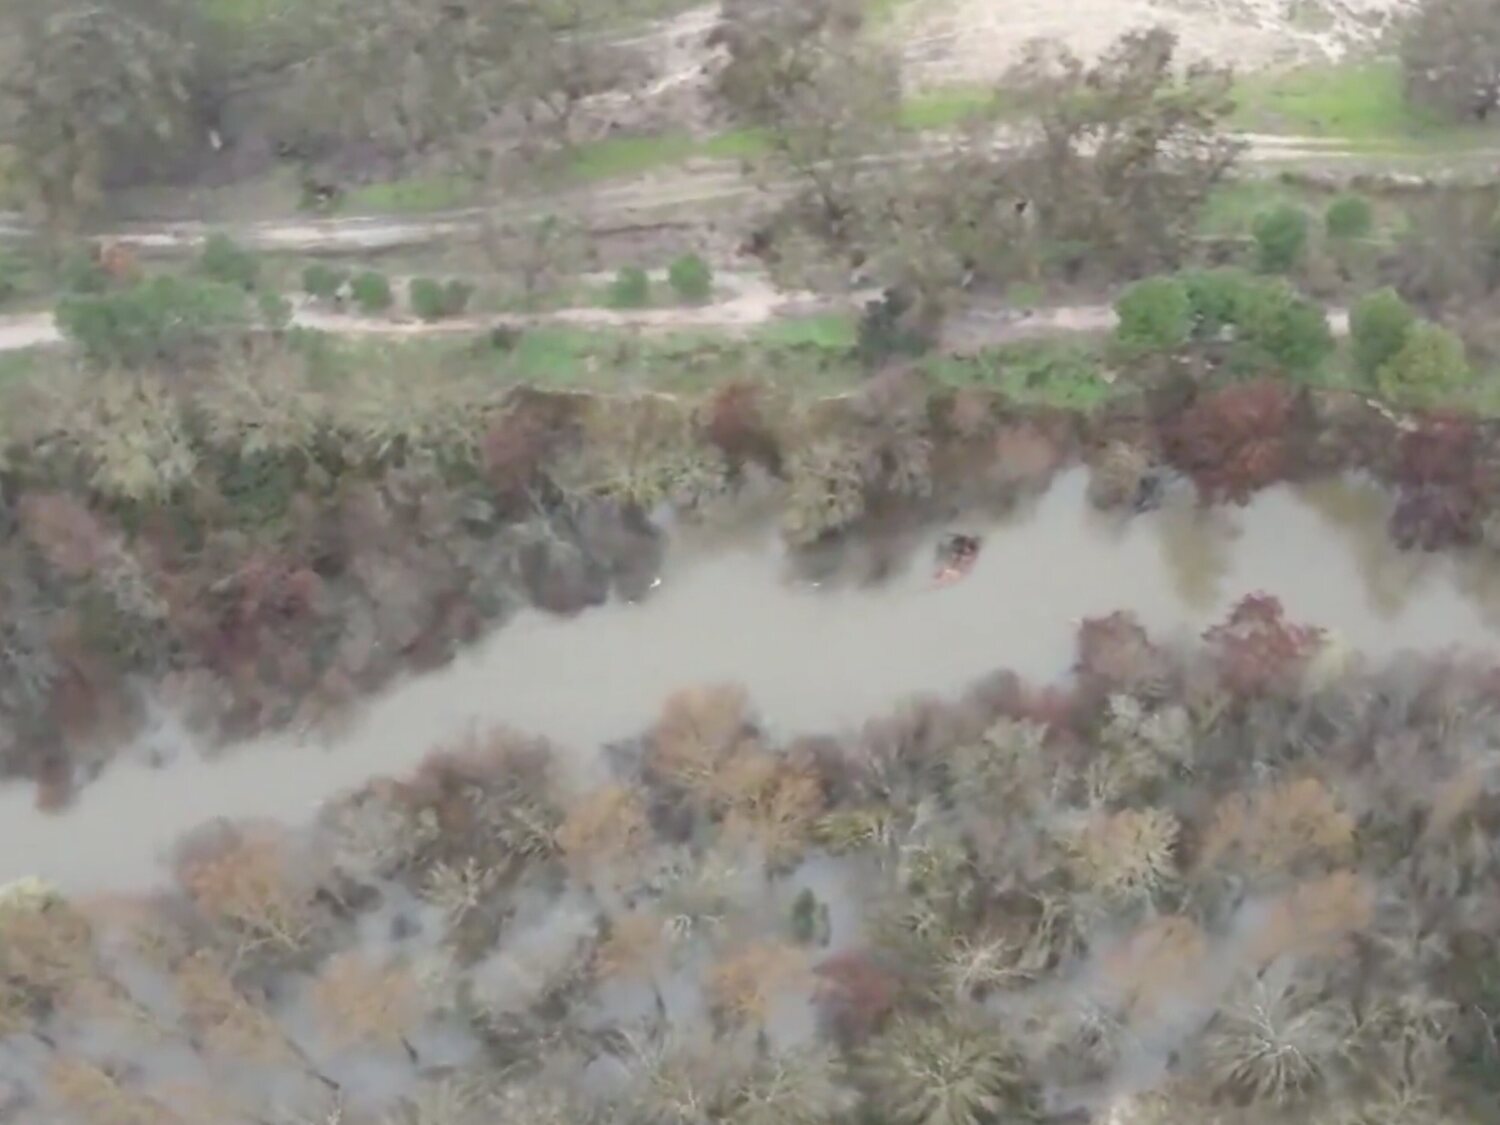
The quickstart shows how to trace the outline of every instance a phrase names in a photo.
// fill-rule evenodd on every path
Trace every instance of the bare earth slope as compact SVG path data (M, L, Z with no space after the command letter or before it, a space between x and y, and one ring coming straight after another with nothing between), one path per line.
M983 82L995 79L1013 62L1028 39L1059 39L1083 57L1096 56L1120 35L1133 29L1162 24L1178 32L1185 57L1231 63L1242 70L1341 56L1351 48L1376 42L1391 20L1411 7L1412 0L908 0L895 20L900 41L904 44L912 85L926 87L965 82Z

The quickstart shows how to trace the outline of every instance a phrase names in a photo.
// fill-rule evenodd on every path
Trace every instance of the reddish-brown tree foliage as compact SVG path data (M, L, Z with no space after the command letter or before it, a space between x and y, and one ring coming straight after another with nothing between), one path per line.
M1398 445L1397 482L1403 485L1454 485L1468 487L1474 478L1478 448L1478 434L1472 419L1450 415L1433 415L1424 419L1418 427L1401 433Z
M1254 695L1294 684L1306 661L1321 643L1322 630L1287 622L1281 602L1273 596L1257 594L1245 597L1232 611L1227 621L1206 631L1204 638L1216 662L1221 680L1231 691L1241 695Z
M1106 617L1085 619L1079 628L1075 669L1085 684L1107 691L1135 688L1162 675L1165 670L1164 655L1150 640L1145 630L1130 612L1117 612Z
M1284 383L1267 378L1208 392L1191 405L1167 429L1165 446L1172 462L1193 479L1204 499L1245 503L1254 492L1286 478L1293 468L1288 434L1293 420L1294 394Z
M317 888L316 872L300 861L294 862L290 847L280 831L271 825L221 826L183 844L176 865L177 879L191 901L236 958L264 951L278 957L304 952L319 926L320 918L315 899Z
M522 493L536 482L537 473L555 442L556 432L550 412L534 401L523 401L515 404L491 420L482 438L480 450L481 462L490 484L501 497L512 497Z
M896 975L878 961L874 955L861 951L850 951L831 956L813 968L818 981L815 996L821 1018L840 1041L851 1046L862 1043L878 1032L894 1009L899 995L900 983Z
M21 498L17 508L22 528L50 565L69 578L85 577L98 570L108 556L111 534L100 518L77 499L61 493L26 493Z
M1477 538L1482 515L1478 489L1478 433L1471 419L1448 415L1427 416L1419 426L1400 435L1396 471L1400 492L1390 520L1390 533L1399 546L1435 550L1446 546L1470 543Z
M1477 496L1469 488L1440 485L1405 486L1400 492L1389 522L1389 534L1402 549L1418 548L1429 551L1473 543L1478 538L1481 513Z
M709 441L722 451L732 465L753 461L774 472L780 471L781 458L778 440L764 409L764 390L761 384L745 380L732 380L715 391L703 408L701 425Z

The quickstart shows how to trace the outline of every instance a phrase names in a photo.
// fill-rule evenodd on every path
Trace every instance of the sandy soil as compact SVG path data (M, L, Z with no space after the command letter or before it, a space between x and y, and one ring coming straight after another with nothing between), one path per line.
M1065 0L908 0L896 22L912 84L921 87L996 80L1011 64L1029 39L1058 39L1083 57L1094 57L1126 31L1159 24L1177 31L1188 59L1208 59L1251 70L1315 59L1339 58L1353 47L1374 43L1392 18L1411 8L1413 0Z

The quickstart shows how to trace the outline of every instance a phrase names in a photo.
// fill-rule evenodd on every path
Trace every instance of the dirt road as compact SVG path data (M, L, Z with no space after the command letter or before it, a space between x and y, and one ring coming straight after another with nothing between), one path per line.
M255 250L312 254L361 254L425 245L477 232L487 220L501 223L552 214L568 214L599 234L655 223L688 223L698 218L692 212L761 198L768 201L797 188L791 180L764 185L754 181L737 161L702 160L621 182L581 188L549 196L544 203L533 198L419 215L370 215L267 220L226 226L190 221L124 225L99 233L149 254L192 252L214 231L225 231ZM1349 147L1327 138L1242 133L1246 164L1266 171L1296 167L1353 172L1389 167L1393 157L1370 148ZM910 150L867 159L872 168L918 161L947 148L948 138L934 135ZM1500 157L1500 149L1467 152L1444 162L1454 169L1492 167ZM19 215L0 213L0 240L26 238L34 232ZM1000 148L1014 138L1001 139Z

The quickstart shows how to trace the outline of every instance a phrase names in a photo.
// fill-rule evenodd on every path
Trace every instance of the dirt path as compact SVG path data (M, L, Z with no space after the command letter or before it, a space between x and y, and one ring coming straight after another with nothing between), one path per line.
M692 220L694 210L775 197L799 186L790 180L764 185L750 179L737 161L699 160L627 181L559 193L542 204L533 199L410 216L373 215L271 220L225 226L193 221L123 225L103 234L147 253L168 254L190 252L215 231L225 230L255 250L312 254L361 254L426 245L478 231L486 220L503 223L551 214L569 214L600 235L656 222L681 224ZM1329 138L1243 133L1246 163L1266 169L1299 165L1334 171L1359 171L1391 165L1393 154L1347 145ZM872 168L918 161L947 148L946 138L934 135L909 151L867 159ZM1491 168L1500 158L1500 148L1460 154L1444 161L1453 168ZM0 214L0 240L26 238L33 230L16 214ZM1014 138L1001 138L996 148L1004 148Z

